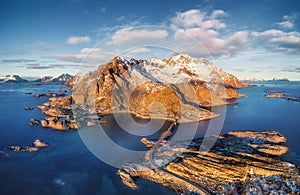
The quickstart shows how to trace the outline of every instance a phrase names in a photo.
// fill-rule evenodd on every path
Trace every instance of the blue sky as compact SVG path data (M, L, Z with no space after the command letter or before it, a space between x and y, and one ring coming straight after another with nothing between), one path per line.
M149 1L137 0L32 0L2 0L0 8L0 24L1 28L0 39L0 74L16 74L33 77L47 75L56 76L63 72L74 74L78 72L93 70L98 65L107 61L117 55L139 58L156 58L169 57L175 53L186 53L194 57L205 57L213 61L221 68L242 78L261 78L270 79L274 77L281 78L285 77L294 80L300 80L300 2L296 0L261 0L255 1L223 0L207 1L193 0L153 0Z

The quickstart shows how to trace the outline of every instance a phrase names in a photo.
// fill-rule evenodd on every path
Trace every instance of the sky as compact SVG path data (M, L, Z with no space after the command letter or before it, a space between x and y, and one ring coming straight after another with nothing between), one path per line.
M119 55L130 59L131 57L144 59L159 58L167 58L173 55L183 53L198 58L205 57L212 61L224 70L237 76L242 79L248 79L255 78L260 79L287 78L291 80L300 80L300 2L296 0L172 0L40 0L0 0L0 75L17 74L26 77L39 77L47 75L57 76L62 73L75 74L79 72L92 71L98 66Z

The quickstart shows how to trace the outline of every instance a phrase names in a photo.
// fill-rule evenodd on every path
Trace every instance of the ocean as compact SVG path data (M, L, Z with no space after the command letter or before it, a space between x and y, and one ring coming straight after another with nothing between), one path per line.
M31 83L23 84L0 84L0 154L0 194L121 194L177 194L172 191L148 181L138 179L136 184L140 187L136 190L132 190L125 186L117 174L117 168L111 166L98 159L86 146L77 131L58 131L38 126L31 127L28 122L32 118L41 119L45 117L36 106L48 101L47 97L36 98L25 92L39 93L56 92L60 89L67 89L67 86L55 85L38 85ZM280 90L293 96L300 96L300 82L269 81L267 82L256 82L254 87L239 89L239 93L244 93L245 97L235 100L239 104L233 104L213 109L221 114L221 122L215 119L198 123L180 125L184 135L182 139L186 137L199 137L206 134L209 123L216 121L221 129L215 132L222 135L230 131L245 130L261 131L266 130L275 130L283 133L288 140L287 144L291 150L280 159L284 160L300 166L300 148L298 139L300 138L300 102L289 101L282 99L272 99L264 98L265 90L273 89ZM111 115L103 118L107 123L103 125L108 136L118 144L128 149L141 151L146 149L140 142L141 136L134 136L124 132ZM40 151L31 153L13 152L7 149L8 145L30 146L35 139L40 139L52 145ZM158 120L150 125L146 126L148 133L154 131L148 138L158 138L160 132L168 127L171 123L167 122L157 131L156 125L161 124ZM108 150L106 154L118 161L119 157ZM24 106L32 106L34 110L24 110ZM196 133L189 131L194 126L198 127ZM136 119L140 124L148 121ZM101 146L101 138L98 145Z

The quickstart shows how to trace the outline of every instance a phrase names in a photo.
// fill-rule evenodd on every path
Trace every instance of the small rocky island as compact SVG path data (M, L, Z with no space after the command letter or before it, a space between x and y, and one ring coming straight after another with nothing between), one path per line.
M15 152L37 152L42 149L48 147L50 144L45 143L38 139L37 139L33 142L32 146L8 146L9 149Z
M282 91L274 90L265 90L265 92L269 93L263 96L266 98L280 98L290 101L300 102L300 97L296 97L289 94L283 93Z
M173 190L180 194L300 194L300 182L299 169L289 163L281 161L276 158L286 153L289 149L285 145L286 139L283 135L275 131L254 132L250 131L242 132L231 132L223 136L211 137L212 140L216 139L215 145L209 151L201 150L203 139L197 139L190 142L173 142L165 141L160 143L160 147L151 147L156 143L145 139L142 141L151 149L146 152L144 158L137 162L130 162L124 165L118 172L124 184L133 189L137 189L138 178L142 178L160 184Z

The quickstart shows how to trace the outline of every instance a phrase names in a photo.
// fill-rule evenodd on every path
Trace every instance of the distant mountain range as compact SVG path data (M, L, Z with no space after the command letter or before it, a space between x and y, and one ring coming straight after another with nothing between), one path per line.
M29 82L25 79L24 79L17 75L4 75L6 76L1 76L0 79L0 83L18 83Z
M57 77L47 76L45 76L40 79L35 80L34 82L52 83L65 83L68 79L72 77L72 75L65 73Z
M34 81L33 82L53 83L65 83L68 79L72 77L72 75L65 73L57 77L47 76L41 78ZM18 75L7 75L3 76L0 76L0 83L24 83L29 82L28 80L24 79Z
M241 81L248 82L263 81L289 81L289 79L285 78L278 78L268 79L264 79L252 78L250 79L244 79Z

